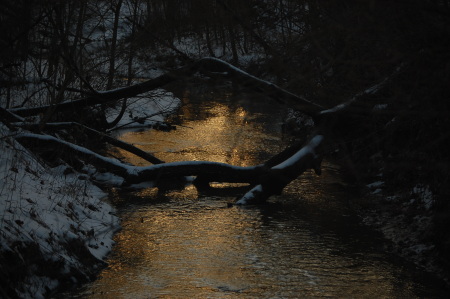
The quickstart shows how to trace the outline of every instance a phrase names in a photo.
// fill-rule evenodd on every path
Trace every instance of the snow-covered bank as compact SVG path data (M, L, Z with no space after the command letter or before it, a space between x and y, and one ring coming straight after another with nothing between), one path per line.
M77 174L70 173L63 165L50 170L40 163L39 159L9 136L15 133L0 125L0 253L0 297L42 298L66 283L76 283L91 277L102 263L114 244L112 238L114 233L119 227L119 222L112 207L102 199L106 194L87 180L79 178Z
M141 95L140 96L127 99L127 107L125 112L116 126L115 129L120 128L129 128L152 127L159 125L164 125L164 121L166 117L174 112L179 106L181 101L170 92L163 89L157 89ZM108 122L112 122L120 113L120 107L116 107L112 109L108 109L107 114L107 118Z
M104 264L104 259L114 246L113 235L120 228L119 221L112 206L105 201L106 194L92 183L90 179L99 180L99 176L104 176L109 174L98 172L93 166L85 165L85 174L77 173L62 162L60 166L50 169L33 153L25 148L14 139L14 135L23 133L19 131L10 131L6 126L0 125L0 132L0 298L44 298L61 289L73 286L94 277ZM128 128L154 126L164 121L166 115L171 113L180 105L180 100L164 90L157 90L139 97L128 99L126 112L116 127ZM109 117L113 120L120 112L112 108Z

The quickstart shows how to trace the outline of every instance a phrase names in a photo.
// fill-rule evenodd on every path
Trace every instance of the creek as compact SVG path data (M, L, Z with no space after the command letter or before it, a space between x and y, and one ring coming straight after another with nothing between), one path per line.
M362 298L425 298L440 297L439 287L434 284L432 277L384 250L385 242L381 236L362 224L352 204L359 199L345 190L338 166L325 160L321 177L309 171L286 187L282 195L272 197L266 205L244 207L227 205L249 188L235 184L214 184L214 191L200 192L192 185L149 188L132 192L113 192L112 201L118 208L123 228L116 236L116 245L108 261L109 266L101 272L98 279L72 294L72 298L303 298L307 297ZM235 95L227 89L212 89L201 86L191 86L174 93L182 99L183 104L174 120L180 124L175 131L163 132L154 130L124 131L118 133L122 140L132 143L166 161L203 160L222 162L243 166L254 165L264 161L287 145L281 133L281 123L287 109L270 100L254 94ZM113 150L116 154L135 164L146 166L146 162L119 150Z

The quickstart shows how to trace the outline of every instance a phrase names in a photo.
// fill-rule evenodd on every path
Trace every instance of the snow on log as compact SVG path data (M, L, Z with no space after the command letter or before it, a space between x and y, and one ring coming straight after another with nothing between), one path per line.
M9 122L21 122L25 120L12 112L1 107L0 108L0 119L5 120Z
M344 112L348 113L349 112L355 113L356 112L363 112L367 113L372 112L366 108L368 107L362 107L364 108L359 107L362 103L359 101L362 97L375 94L387 85L395 76L399 74L401 70L405 65L403 64L394 69L393 74L391 74L385 78L380 82L360 92L355 95L349 100L343 103L337 105L329 109L323 110L318 113L318 116L321 117L333 114Z
M246 167L229 165L225 163L204 161L182 161L180 162L174 162L135 168L132 174L127 178L126 183L131 184L135 184L147 181L156 181L162 179L166 179L185 176L198 176L207 177L209 182L249 183L256 183L265 169L264 165L250 166Z
M74 154L83 157L87 161L98 167L104 167L109 171L115 174L125 178L132 172L134 167L125 164L115 159L102 156L86 148L60 139L49 135L38 134L32 133L20 133L14 136L14 138L20 140L28 140L34 142L39 143L48 147L53 147L56 153L58 151L65 154Z
M211 182L247 183L257 185L239 200L236 204L245 204L262 202L272 195L281 193L284 187L308 169L313 169L320 175L321 154L320 149L324 138L321 134L314 137L304 146L288 158L270 168L265 165L261 165L245 167L229 165L224 163L203 161L187 161L166 163L148 166L139 166L129 165L112 158L105 157L85 148L49 135L45 135L30 133L20 133L14 136L19 140L27 139L44 146L53 148L62 153L81 157L88 163L106 170L125 179L125 185L169 179L188 176L201 176Z
M318 149L322 143L323 136L317 135L306 145L288 159L270 168L260 165L247 167L235 166L223 163L202 161L190 161L174 162L148 166L138 166L128 165L115 159L105 157L85 148L49 135L43 135L31 133L19 133L14 137L19 140L26 139L51 147L58 148L60 152L77 155L84 158L86 162L90 163L95 166L104 168L108 171L124 178L127 185L186 176L198 176L207 177L209 182L224 182L257 184L257 186L245 195L237 204L243 204L251 202L263 201L273 194L279 194L288 183L296 178L307 169L315 169L316 173L320 173L320 165L321 157L317 153Z
M59 152L66 154L73 154L84 158L86 162L98 167L104 168L108 171L125 179L125 184L136 184L144 182L187 176L206 176L210 182L234 182L255 183L265 169L264 165L246 167L234 166L224 163L201 161L194 161L176 162L147 166L140 166L128 165L117 160L100 155L88 149L52 136L30 133L20 133L14 136L18 140L27 139L41 144L48 147L57 148Z
M23 117L36 115L40 113L43 113L49 109L54 109L55 112L61 112L74 110L78 110L85 107L112 102L126 98L133 97L158 88L167 84L179 78L175 73L171 72L138 84L122 88L106 91L97 92L79 100L69 101L53 105L48 105L29 108L17 108L9 109L9 111Z
M235 203L239 205L251 204L264 202L269 196L276 194L280 194L285 186L308 169L314 169L319 176L321 172L320 168L321 160L320 148L323 143L324 137L321 135L316 135L303 147L288 159L272 167L266 174L261 177L261 182L249 191Z
M165 162L156 157L130 144L115 138L91 128L79 123L75 122L54 122L52 123L48 123L45 125L49 128L64 128L77 127L94 136L110 144L134 154L139 157L153 164L160 164ZM40 125L36 124L32 124L25 123L16 125L23 128L36 128Z

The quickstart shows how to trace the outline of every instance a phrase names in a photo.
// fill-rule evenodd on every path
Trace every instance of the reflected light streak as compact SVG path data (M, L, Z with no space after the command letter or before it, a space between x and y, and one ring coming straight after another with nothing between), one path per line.
M378 253L352 251L349 244L353 245L354 240L348 242L342 241L352 231L347 228L347 218L338 217L347 209L340 200L338 191L329 187L325 183L333 178L333 170L325 167L321 180L310 179L308 175L287 185L283 205L258 208L226 208L226 202L231 198L200 198L195 187L189 186L182 190L167 191L150 188L137 192L138 197L163 198L162 202L150 205L134 206L122 216L124 230L116 235L117 246L108 268L101 272L101 277L90 288L86 298L97 298L98 293L103 298L142 298L146 297L169 298L252 298L281 297L285 298L316 297L393 298L400 294L408 298L415 298L410 281L402 282L397 280L398 268L378 260ZM245 166L261 163L258 153L263 149L271 153L279 151L281 139L264 133L257 123L247 122L248 116L244 108L233 109L220 103L205 109L209 117L194 121L186 120L185 125L193 128L180 127L169 133L152 130L138 133L129 132L121 136L122 140L137 144L141 149L154 153L165 161L204 160L223 162ZM134 164L149 164L119 149L118 153ZM225 188L230 184L213 184L214 187Z
M184 125L169 133L152 130L141 132L127 132L120 136L121 140L131 143L143 150L151 153L158 157L164 156L163 160L170 162L183 160L188 161L208 161L221 162L239 166L251 166L261 162L257 156L262 148L269 151L276 146L280 146L279 139L261 132L261 128L258 128L259 124L250 122L246 123L247 111L241 107L234 110L223 104L217 104L207 109L210 117L199 121L186 121ZM121 149L117 149L117 155L137 165L148 165L149 163ZM263 140L279 141L270 146Z

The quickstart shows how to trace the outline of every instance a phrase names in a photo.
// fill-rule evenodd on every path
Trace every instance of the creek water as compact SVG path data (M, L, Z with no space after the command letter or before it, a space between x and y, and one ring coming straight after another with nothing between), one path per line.
M430 276L384 251L384 241L380 236L363 225L352 208L352 202L358 199L344 190L338 166L324 161L323 174L319 177L309 171L287 186L282 195L273 197L266 205L243 207L226 205L246 190L245 186L220 184L213 185L215 191L199 192L193 185L168 188L149 188L133 192L116 192L111 200L118 206L123 228L116 236L117 244L108 261L109 265L100 274L97 280L77 291L72 298L312 298L439 298L442 294ZM227 92L197 87L178 93L183 102L177 121L182 125L170 132L150 130L119 132L120 138L154 154L165 161L204 160L223 162L243 166L258 164L285 147L286 141L282 139L280 125L286 109L273 102L255 95L244 94L237 96ZM114 152L135 164L144 165L148 163L119 150Z

